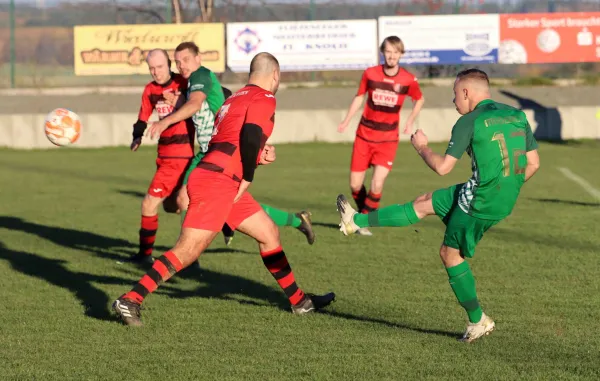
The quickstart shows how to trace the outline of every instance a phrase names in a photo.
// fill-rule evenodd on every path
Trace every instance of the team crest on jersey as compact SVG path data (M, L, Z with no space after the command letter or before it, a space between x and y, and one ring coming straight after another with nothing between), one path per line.
M254 51L260 46L261 40L256 32L247 27L245 29L238 33L237 37L235 38L234 42L239 49L247 54L249 54Z
M396 93L399 93L402 87L402 85L397 83L395 84L394 84L393 88Z

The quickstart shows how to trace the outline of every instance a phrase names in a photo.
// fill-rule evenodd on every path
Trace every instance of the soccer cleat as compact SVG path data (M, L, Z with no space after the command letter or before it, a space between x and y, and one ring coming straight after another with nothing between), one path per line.
M312 245L315 240L315 234L312 227L311 213L306 211L302 211L295 214L301 221L301 225L296 228L305 235L309 244Z
M356 233L361 228L355 224L353 219L357 212L350 204L343 194L339 194L337 198L337 209L339 213L341 218L340 226L340 230L345 236Z
M133 255L123 262L135 263L144 265L149 264L147 265L152 265L154 261L154 259L152 255L147 255L143 253L140 252L134 255Z
M371 236L374 234L367 228L359 228L356 232L356 234L366 236Z
M463 342L470 343L479 338L485 335L489 335L495 328L495 324L493 320L489 317L487 315L483 314L481 319L479 323L468 323L467 328L463 336L458 340Z
M225 224L223 225L222 231L224 238L225 245L229 247L231 244L234 237L235 231L230 228L229 225Z
M129 326L142 326L141 315L141 305L129 299L123 298L123 295L116 300L115 300L112 306L113 309L117 315L118 318L125 324Z
M304 299L298 304L291 307L293 314L301 315L317 311L330 305L335 299L335 294L331 292L324 295L306 294Z

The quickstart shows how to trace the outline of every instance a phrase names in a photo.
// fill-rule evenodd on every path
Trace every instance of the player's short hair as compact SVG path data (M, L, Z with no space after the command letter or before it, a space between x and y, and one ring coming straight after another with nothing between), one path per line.
M279 70L279 63L275 56L266 52L262 52L255 55L252 60L250 64L250 75L256 73L260 73L265 74L273 72L275 69Z
M166 50L165 49L157 48L149 51L147 57L146 56L146 61L148 61L148 58L154 53L158 53L159 51L162 55L163 54L167 61L168 67L171 67L171 61L169 56Z
M457 74L457 78L459 81L466 80L474 80L484 82L489 86L489 78L487 74L482 70L474 68L470 68L472 69L467 69L462 71Z
M200 51L199 47L193 42L189 41L188 41L180 43L177 47L176 46L175 52L180 52L185 50L189 50L192 54L196 56L199 55Z
M382 54L384 52L386 43L388 43L393 47L397 49L400 53L404 54L405 50L404 44L402 40L399 37L395 36L387 36L382 42L380 46L380 50Z

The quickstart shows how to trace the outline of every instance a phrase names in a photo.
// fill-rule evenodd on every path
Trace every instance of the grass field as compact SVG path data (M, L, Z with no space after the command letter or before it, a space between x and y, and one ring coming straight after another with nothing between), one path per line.
M336 194L346 192L350 145L279 145L277 163L259 170L252 192L258 200L293 212L307 207L313 214L317 235L315 246L308 246L300 233L291 228L282 228L282 240L300 286L310 292L336 291L337 301L326 313L299 317L289 313L287 301L263 265L251 239L237 235L230 251L219 236L197 265L183 271L148 298L143 311L145 327L133 330L114 321L108 306L145 273L141 268L117 263L136 251L140 201L153 174L155 151L148 147L134 154L125 149L25 151L0 150L1 205L0 213L0 380L42 380L159 379L178 380L401 380L424 379L472 380L598 379L600 375L600 342L598 318L600 309L600 208L599 201L557 169L566 167L599 190L600 146L596 141L561 145L541 144L542 168L524 188L514 214L486 234L471 262L483 309L497 321L496 332L469 346L455 341L465 328L465 316L452 293L437 254L444 227L435 217L408 228L374 230L374 237L343 237L337 229ZM407 144L401 144L396 165L384 192L383 205L408 201L418 194L467 179L470 163L465 157L453 173L444 178L431 173ZM161 214L156 255L169 248L177 240L179 216Z

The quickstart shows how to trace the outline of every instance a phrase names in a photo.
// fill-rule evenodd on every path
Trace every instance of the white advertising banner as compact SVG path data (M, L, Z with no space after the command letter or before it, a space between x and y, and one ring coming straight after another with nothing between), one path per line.
M248 72L251 59L259 52L269 52L277 58L283 71L361 70L378 63L377 20L336 20L331 21L270 22L250 23L227 23L227 65L234 72Z
M499 15L495 14L483 15L446 15L424 16L392 16L379 18L379 42L389 35L395 35L401 38L405 45L406 54L402 58L400 62L406 64L474 64L497 63L498 59L499 35Z

